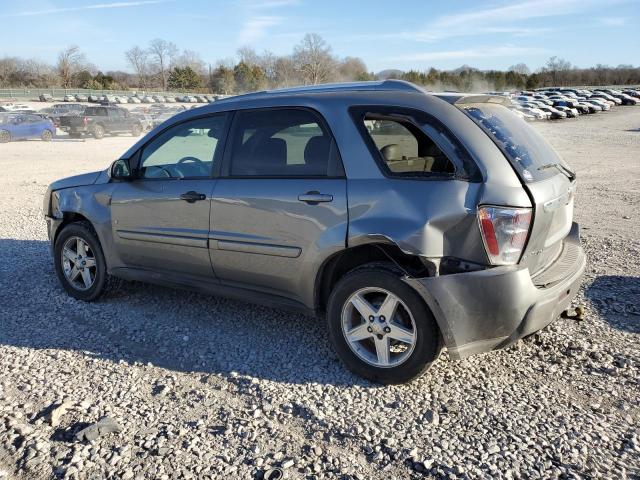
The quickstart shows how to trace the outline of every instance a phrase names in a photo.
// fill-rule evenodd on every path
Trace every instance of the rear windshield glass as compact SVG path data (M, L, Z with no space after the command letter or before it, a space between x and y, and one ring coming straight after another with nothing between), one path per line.
M548 168L549 164L559 164L568 168L555 151L539 133L507 108L496 104L462 104L460 108L471 118L487 133L503 152L520 176L526 182L533 182L545 179L560 173L557 168Z

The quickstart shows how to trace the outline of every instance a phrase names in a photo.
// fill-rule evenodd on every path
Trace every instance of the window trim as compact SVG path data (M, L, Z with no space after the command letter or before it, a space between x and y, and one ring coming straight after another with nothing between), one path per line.
M133 181L169 181L192 180L211 180L220 176L221 166L229 133L231 121L233 117L233 112L224 111L198 115L168 125L148 139L139 147L131 157L133 173ZM147 178L139 176L141 158L143 150L152 142L169 130L189 122L212 117L224 117L224 122L223 133L218 141L219 145L216 148L211 169L208 176L171 177L161 178Z
M461 141L442 122L432 115L424 111L409 107L398 107L387 105L357 105L349 107L349 112L361 136L380 171L386 178L406 180L460 180L470 182L482 182L482 176L477 165ZM426 172L405 174L394 172L390 170L365 125L364 120L367 115L373 115L396 122L407 122L425 134L437 146L453 165L455 173ZM431 132L425 130L420 124L421 123L436 131L445 133L451 140L454 145L466 158L462 158L458 155L452 155L452 149L443 145L443 140ZM424 118L423 122L416 121L420 117Z
M346 177L341 154L333 133L328 123L322 114L318 111L310 107L296 105L292 106L282 105L269 107L243 108L234 111L227 133L227 141L225 145L224 157L222 162L222 167L219 178L232 179L280 179L285 180L308 179L345 179ZM273 110L300 110L309 112L316 117L317 122L321 129L331 137L332 145L336 152L330 159L334 163L328 165L328 172L334 171L335 175L299 175L295 176L287 175L231 175L231 165L233 150L233 140L236 133L236 129L243 112L254 112L271 111Z

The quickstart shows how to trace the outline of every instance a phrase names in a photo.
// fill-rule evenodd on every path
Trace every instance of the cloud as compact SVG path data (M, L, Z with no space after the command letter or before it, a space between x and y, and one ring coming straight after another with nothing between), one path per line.
M54 14L86 10L112 9L119 8L125 8L164 3L175 0L140 0L138 1L128 1L105 3L86 5L71 7L52 8L50 9L30 11L24 11L11 14L1 15L4 17L14 17L33 16Z
M522 47L507 45L501 46L489 46L458 50L440 51L422 52L389 58L388 61L403 61L407 62L444 60L457 59L461 60L472 59L487 58L504 57L548 53L545 49L534 47Z
M566 16L580 13L603 6L610 7L610 3L606 5L597 0L527 0L522 2L465 11L459 13L441 16L437 18L418 31L402 32L392 35L399 38L423 42L436 41L451 37L498 33L511 34L515 36L529 36L544 33L550 30L546 27L536 28L519 26L519 22L551 17ZM618 3L626 0L611 0L611 2Z
M623 17L604 17L600 18L601 23L606 26L621 26L626 24L627 19Z
M286 17L279 15L274 15L268 14L268 11L281 9L299 4L300 0L251 0L244 3L245 17L236 42L240 45L247 45L255 42L265 37L271 28L285 23Z
M255 16L257 17L252 17L245 21L239 34L238 41L241 44L249 44L265 36L269 28L283 23L284 18L279 16Z

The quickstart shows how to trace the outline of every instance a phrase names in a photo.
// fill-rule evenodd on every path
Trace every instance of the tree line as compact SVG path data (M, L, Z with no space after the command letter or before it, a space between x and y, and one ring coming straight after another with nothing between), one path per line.
M102 71L90 62L78 46L71 46L60 52L54 65L35 60L12 57L0 58L0 87L45 88L53 87L110 90L149 90L206 91L214 93L233 94L267 89L341 81L360 81L393 78L407 80L433 90L482 91L522 90L550 86L589 85L640 85L640 67L621 65L614 67L599 64L589 68L578 68L566 60L552 56L544 66L533 72L522 62L505 70L480 70L466 65L454 70L387 70L376 73L369 71L362 59L355 57L337 57L324 39L317 34L307 34L289 55L276 55L268 51L260 53L249 47L238 49L237 58L219 61L213 66L205 63L195 51L181 50L174 43L161 39L154 39L145 46L133 46L123 54L131 71Z

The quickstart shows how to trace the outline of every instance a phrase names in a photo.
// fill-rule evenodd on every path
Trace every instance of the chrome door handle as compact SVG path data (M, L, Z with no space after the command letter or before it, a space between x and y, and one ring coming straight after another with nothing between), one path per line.
M193 203L200 200L205 200L207 195L193 191L189 191L180 195L180 199L183 200L187 201L189 203Z
M316 191L311 191L304 194L299 195L298 198L299 201L307 203L313 205L320 203L333 201L333 196L329 194L323 194Z

